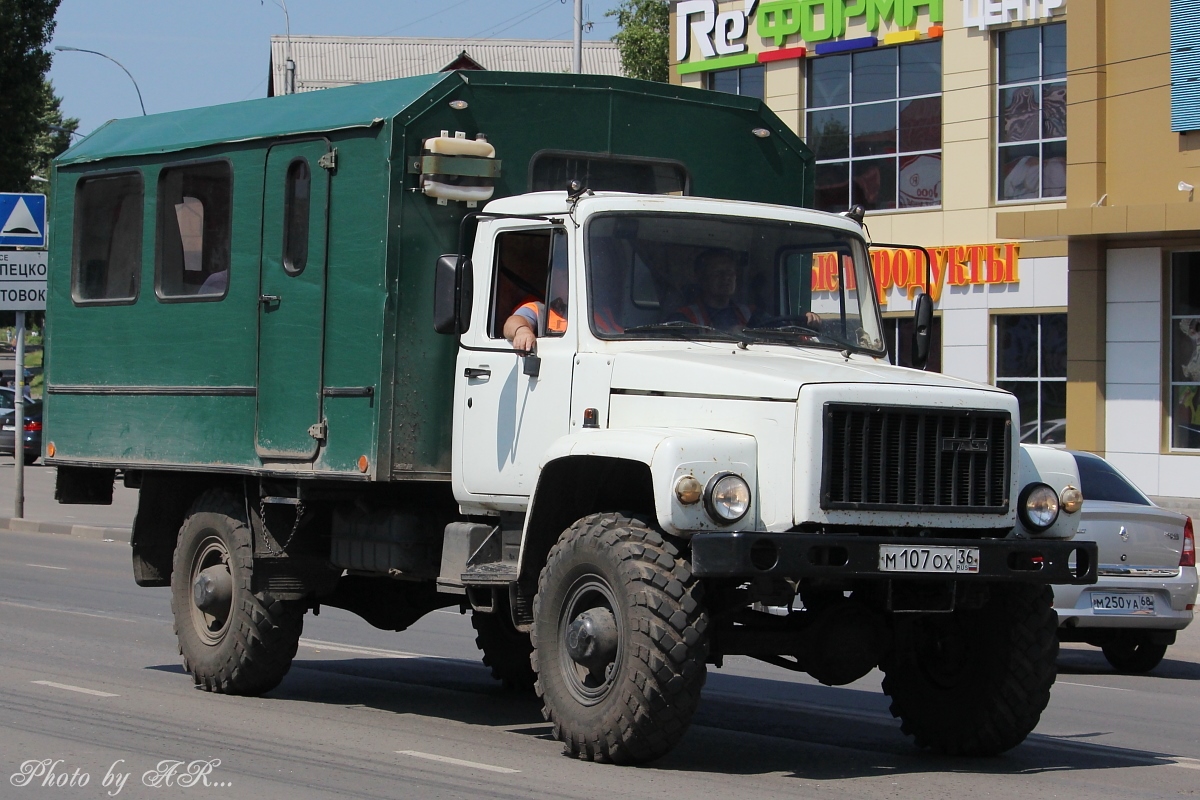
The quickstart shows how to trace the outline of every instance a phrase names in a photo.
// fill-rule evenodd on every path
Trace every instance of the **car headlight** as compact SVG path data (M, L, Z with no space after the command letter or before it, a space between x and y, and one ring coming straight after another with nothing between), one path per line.
M751 494L749 485L741 476L731 473L717 474L710 482L705 492L705 505L710 516L717 522L724 525L732 524L744 517L750 508Z
M1044 531L1052 526L1056 520L1060 509L1059 499L1052 487L1043 483L1036 483L1026 486L1019 496L1018 505L1018 512L1021 520L1027 528L1037 532Z
M1082 506L1084 498L1080 489L1072 485L1067 485L1059 494L1060 505L1063 512L1070 514L1074 514L1080 510Z

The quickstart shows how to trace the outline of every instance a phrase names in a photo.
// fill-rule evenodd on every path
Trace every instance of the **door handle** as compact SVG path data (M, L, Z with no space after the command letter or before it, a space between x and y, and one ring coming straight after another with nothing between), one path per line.
M469 367L464 369L464 376L469 379L490 378L491 373L490 369L484 368L471 368Z
M268 305L279 303L281 299L281 297L277 295L260 295L259 302L264 305Z

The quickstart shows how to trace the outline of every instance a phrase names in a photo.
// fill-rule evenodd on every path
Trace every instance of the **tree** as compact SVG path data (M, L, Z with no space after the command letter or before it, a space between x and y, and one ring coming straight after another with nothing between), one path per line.
M40 93L41 111L39 118L39 124L33 139L32 160L25 174L49 177L51 161L71 145L71 135L77 130L79 123L78 118L64 118L61 111L61 98L54 94L52 83L47 79L43 79ZM44 192L49 187L47 183L33 182L32 191Z
M669 0L622 0L620 7L607 12L605 16L616 16L620 30L611 39L618 45L623 71L630 77L661 82L668 82Z
M58 100L45 76L51 65L52 56L46 48L54 31L54 19L60 0L0 0L0 88L0 191L28 191L34 183L29 177L40 169L44 170L67 134L50 131L45 125L63 123Z

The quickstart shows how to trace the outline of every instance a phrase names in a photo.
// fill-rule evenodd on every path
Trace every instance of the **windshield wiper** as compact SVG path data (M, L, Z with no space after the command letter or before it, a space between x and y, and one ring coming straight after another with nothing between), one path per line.
M722 338L727 338L736 340L741 339L736 334L709 325L683 320L673 320L664 322L632 326L624 329L624 333L666 333L686 336L695 332L699 332L709 335L714 334Z
M810 346L840 349L848 346L858 348L819 331L806 326L790 323L783 324L747 327L742 329L743 334L760 338L774 338L791 342L799 340Z

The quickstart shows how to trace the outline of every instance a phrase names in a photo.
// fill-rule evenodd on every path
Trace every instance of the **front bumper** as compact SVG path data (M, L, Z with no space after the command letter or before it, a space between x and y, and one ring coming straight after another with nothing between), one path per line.
M696 576L708 578L750 578L754 577L907 580L1011 581L1044 584L1093 584L1097 578L1097 546L1095 542L1021 539L961 539L907 538L805 533L718 532L698 533L691 538L692 566ZM979 566L976 572L891 572L880 569L880 545L900 545L917 548L936 547L970 547L979 549Z

